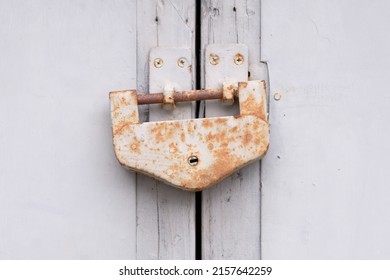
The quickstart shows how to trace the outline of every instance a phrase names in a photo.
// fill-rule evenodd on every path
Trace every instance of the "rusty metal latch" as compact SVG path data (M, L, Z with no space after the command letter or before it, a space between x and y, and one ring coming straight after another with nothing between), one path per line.
M268 148L269 140L269 128L266 111L266 86L264 81L257 80L234 83L225 83L221 88L202 90L178 90L165 84L163 92L151 94L139 94L134 90L118 91L110 93L111 112L114 148L116 156L122 166L153 177L168 184L185 190L196 191L202 190L215 184L242 167L264 156ZM235 97L239 99L240 115L198 119L159 121L140 123L138 109L138 105L145 104L168 104L171 109L179 102L186 102L198 100L220 99L231 105Z

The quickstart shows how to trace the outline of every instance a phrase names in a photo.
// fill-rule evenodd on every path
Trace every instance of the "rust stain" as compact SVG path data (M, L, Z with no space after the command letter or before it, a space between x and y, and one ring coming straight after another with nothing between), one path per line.
M247 87L248 83L249 82L239 82L239 89L245 89Z
M213 127L214 124L212 120L207 119L203 119L205 120L202 120L202 127L206 128L210 128Z
M119 116L119 111L117 110L115 110L113 114L114 119L117 119Z
M172 154L176 154L178 152L177 143L173 142L169 144L169 152Z
M156 143L159 143L164 142L170 139L173 139L173 136L175 132L175 125L171 125L174 123L167 122L167 123L162 122L160 123L156 123L154 127L151 130L151 131L154 136Z
M260 108L261 108L260 111L259 116L262 120L267 121L268 119L268 117L266 111L266 103L265 103L266 101L265 94L263 99L262 97L262 101L260 105L261 105Z
M230 129L230 133L237 133L238 131L238 127L236 126Z
M248 146L246 145L250 144L251 141L253 137L251 132L247 130L246 130L244 135L242 139L244 146Z
M158 124L152 128L151 131L154 137L155 137L155 141L158 143L163 142L165 139L163 135L164 135L164 127L162 125Z
M135 140L130 144L130 146L132 151L138 154L141 154L140 149L140 145L139 141Z
M226 89L230 91L234 91L234 88L233 84L231 84L227 86Z
M207 133L206 137L206 141L208 142L212 142L223 143L227 141L228 139L226 137L226 131L222 131L217 133L213 133L211 132Z
M216 124L219 125L226 125L228 120L225 118L217 118L215 121Z
M197 136L200 142L204 142L204 133L199 132L198 131Z
M177 174L182 168L179 164L175 163L171 165L170 165L167 170L171 170L168 172L166 172L167 175L172 178L175 176L177 176Z
M234 95L235 91L234 86L233 84L225 85L224 83L223 90L222 102L226 104L230 105L234 103Z
M247 111L255 113L258 109L258 105L254 96L252 95L248 95L246 99L246 100L241 103L242 108L245 108L245 111Z
M261 86L261 93L258 93L261 95L261 99L260 103L255 100L256 99L254 95L252 95L256 93L252 93L248 95L246 100L240 103L241 114L252 115L258 116L260 118L266 121L267 121L266 108L266 94L265 96L266 88L266 84L264 80L262 80L261 82L260 80ZM247 82L240 82L239 85L239 90L242 90L247 88L248 84ZM252 88L252 92L254 92L257 90L254 88Z
M190 134L194 134L195 128L196 130L196 125L193 124L195 123L191 121L188 123L187 132Z
M129 116L131 120L136 121L134 120L138 120L138 117L137 112L133 110L130 115L131 116Z
M227 147L231 141L234 141L234 136L228 135L226 131L227 130L225 130L215 133L209 132L206 136L206 142L211 143L215 143L219 144L220 147L227 148Z
M113 127L113 134L114 136L121 133L122 130L127 127L127 128L131 126L132 124L133 126L133 123L126 120L122 121L115 125L115 127Z
M245 112L241 112L241 114L252 115L258 116L260 118L264 120L266 120L266 116L264 112L264 102L258 103L253 95L248 95L247 99L240 104L242 108L245 108Z
M184 143L186 139L185 134L183 131L180 135L180 138L183 143Z
M202 190L205 186L209 187L209 186L218 182L229 175L231 171L235 169L243 163L241 159L237 157L232 156L229 150L222 149L218 149L213 151L213 156L216 160L212 165L207 168L199 170L192 172L190 178L181 181L182 186L187 189L194 191Z
M253 131L258 131L259 130L260 122L256 121L258 122L255 122L251 125L253 125Z
M114 112L123 106L128 106L135 103L133 102L136 101L136 97L134 101L134 97L133 94L137 91L131 90L122 90L124 91L120 91L110 92L110 99L113 103L113 106ZM126 94L125 96L121 96L119 99L117 96L118 95L124 95L122 94Z

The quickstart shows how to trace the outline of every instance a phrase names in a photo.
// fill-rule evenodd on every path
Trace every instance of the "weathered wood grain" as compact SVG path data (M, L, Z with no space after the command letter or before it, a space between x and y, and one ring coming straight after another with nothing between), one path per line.
M137 175L137 259L195 259L195 194L176 189L142 175ZM158 46L183 47L194 49L195 4L194 0L181 1L177 0L149 0L151 1L137 1L137 87L140 92L148 92L149 78L148 74L149 62L149 52L150 48ZM149 121L190 118L194 116L191 104L183 104L170 113L160 109L159 105L149 107Z
M388 121L390 117L388 86L390 67L390 36L388 31L390 2L384 1L363 1L262 0L262 58L269 64L271 94L280 93L280 101L271 100L271 144L267 157L263 160L262 256L267 259L390 259L390 225L389 221L390 203L389 175L390 137Z
M260 192L261 188L260 177L260 163L256 162L242 169L215 186L202 193L202 254L204 259L260 259ZM209 0L202 2L202 62L204 62L204 47L212 43L242 43L247 45L249 49L249 64L260 64L260 1L217 1ZM237 114L239 111L237 106L230 108L223 106L217 101L206 101L205 106L205 116L210 117L231 114ZM204 70L202 76L204 79Z

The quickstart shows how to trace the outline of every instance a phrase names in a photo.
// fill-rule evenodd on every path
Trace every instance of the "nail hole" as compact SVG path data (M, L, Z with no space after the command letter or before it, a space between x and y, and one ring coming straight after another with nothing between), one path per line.
M190 156L188 159L188 161L189 165L194 166L198 164L198 160L199 161L197 156Z
M281 100L282 96L280 93L275 93L274 96L274 100L277 101Z

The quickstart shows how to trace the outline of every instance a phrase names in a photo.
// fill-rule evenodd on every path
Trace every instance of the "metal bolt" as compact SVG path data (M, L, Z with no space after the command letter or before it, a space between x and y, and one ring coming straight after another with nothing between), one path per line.
M178 59L177 63L179 67L183 68L184 67L186 63L186 59L183 57L182 57Z
M163 59L160 58L156 58L154 61L154 66L157 68L163 67L162 66L164 62L163 63Z
M198 157L196 156L190 156L188 159L188 161L189 165L194 166L196 166L198 163Z
M216 65L218 64L220 59L218 55L211 53L209 57L210 62L212 65Z
M237 65L241 65L244 61L244 56L242 54L238 53L237 53L234 58L234 63Z
M282 97L283 96L279 93L275 93L274 95L274 99L275 101L279 101Z

